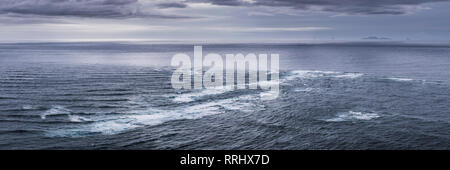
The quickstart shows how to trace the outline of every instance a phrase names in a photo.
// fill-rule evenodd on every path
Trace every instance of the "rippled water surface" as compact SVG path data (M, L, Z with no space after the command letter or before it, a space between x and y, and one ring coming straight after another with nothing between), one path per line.
M211 52L222 54L251 53L280 53L280 96L276 100L264 101L259 99L260 90L187 90L181 91L172 89L170 79L174 68L170 67L170 58L177 53L187 53L193 56L193 45L166 44L100 43L38 43L34 44L0 44L0 149L450 149L450 47L395 44L333 44L313 45L291 44L212 44L203 46L203 54Z

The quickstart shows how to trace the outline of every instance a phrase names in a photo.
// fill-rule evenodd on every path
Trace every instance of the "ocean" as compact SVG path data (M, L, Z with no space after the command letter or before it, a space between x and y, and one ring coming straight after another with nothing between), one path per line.
M429 149L450 149L450 46L442 45L391 43L259 44L224 44L92 42L88 43L0 43L0 149L147 149L151 150L182 149L204 150L208 149L271 150L302 150ZM169 66L172 56L178 53L193 55L194 45L203 45L203 53L235 54L262 53L277 53L280 57L280 94L276 100L259 100L260 90L241 89L237 90L174 90L170 81L174 67Z

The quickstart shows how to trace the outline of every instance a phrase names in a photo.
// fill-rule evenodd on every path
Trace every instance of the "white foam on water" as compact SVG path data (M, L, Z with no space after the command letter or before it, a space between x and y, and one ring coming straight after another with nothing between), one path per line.
M359 73L344 73L336 75L335 75L332 77L339 78L348 78L352 79L360 77L364 75L365 74Z
M207 88L200 90L192 91L194 92L185 93L177 95L166 95L166 97L174 98L172 100L172 101L178 103L183 103L192 102L200 98L207 96L214 95L218 95L233 91L235 90L235 85L225 85L227 86L223 86L214 88ZM281 82L277 81L274 81L268 80L270 81L259 81L254 83L244 84L249 86L254 85L261 87L262 86L266 86L270 87Z
M353 111L349 111L347 112L337 114L337 115L335 118L327 119L324 121L333 122L351 121L356 120L369 120L374 119L380 117L378 114L374 113L366 113Z
M395 81L414 81L414 79L404 78L387 78L387 79Z
M106 115L96 118L92 124L83 125L73 128L60 129L49 132L47 135L52 136L65 136L74 137L83 136L79 134L85 134L100 133L106 135L116 134L128 130L144 126L161 124L168 121L187 119L198 119L207 116L223 113L227 110L248 111L254 110L255 104L251 103L256 97L249 95L245 96L241 96L234 98L208 102L180 108L176 108L172 110L162 110L154 108L149 108L142 110L131 111L129 114L115 115L116 116ZM78 118L74 120L80 120L84 121L87 119Z
M260 81L256 83L252 83L251 85L254 85L255 84L259 86L269 86L269 87L273 85L275 85L280 82L274 81L268 80L270 81Z
M293 80L299 78L315 78L324 76L328 74L333 74L337 72L327 71L309 70L295 70L290 72L290 75L286 76L285 79L288 80Z
M308 87L309 88L298 88L293 91L297 92L309 92L317 90L316 88L312 88Z
M190 102L194 101L195 100L191 97L196 96L192 94L182 94L180 95L175 97L172 101L175 102L179 103Z
M24 110L28 110L33 109L33 106L31 105L23 105L22 108Z
M71 111L70 110L65 108L65 107L57 105L52 106L49 110L48 110L44 112L40 115L41 117L41 119L46 119L47 116L52 115L66 115L70 114Z
M286 80L305 79L309 79L323 77L346 78L352 79L360 77L364 75L363 73L359 73L339 72L329 71L309 70L293 70L295 71L291 71L289 75L284 78Z
M92 121L91 119L76 115L68 115L69 120L72 122L81 122Z
M233 88L223 87L220 87L216 88L211 88L205 89L195 92L186 93L175 96L175 97L172 101L179 103L182 103L195 101L195 99L210 95L217 95L232 91L235 89Z
M264 107L253 102L251 102L257 100L260 98L255 96L257 95L244 95L236 98L226 99L220 101L216 103L227 110L236 110L244 112L250 112L255 111L255 109L259 107Z
M114 120L99 122L97 122L91 125L84 129L73 130L72 132L75 132L76 135L78 130L80 132L77 134L89 133L93 133L98 132L107 135L117 134L119 132L132 129L138 127L138 126L134 124L128 123L129 120L123 119L116 119L118 120ZM70 136L74 133L66 134L63 133L62 135L66 136Z

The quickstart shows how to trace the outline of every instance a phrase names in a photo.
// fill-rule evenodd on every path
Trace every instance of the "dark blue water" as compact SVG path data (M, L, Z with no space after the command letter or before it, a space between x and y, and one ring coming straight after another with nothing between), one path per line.
M129 43L39 43L35 44L0 44L0 149L450 149L450 46L391 44L362 44L358 43L310 45L302 44L203 44L203 54L211 52L222 54L251 53L280 53L280 95L276 100L264 101L259 99L260 90L175 90L171 88L170 79L174 68L169 65L172 56L177 53L193 54L193 45Z

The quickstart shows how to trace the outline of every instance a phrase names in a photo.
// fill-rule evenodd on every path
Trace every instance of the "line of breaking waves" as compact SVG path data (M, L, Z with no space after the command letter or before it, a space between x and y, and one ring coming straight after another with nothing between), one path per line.
M261 90L254 90L244 89L238 90L231 88L222 88L218 89L212 89L192 90L180 92L175 91L170 94L165 94L158 96L169 104L161 106L155 106L151 104L152 101L146 100L147 96L139 94L131 98L128 102L141 105L139 107L125 111L119 114L109 114L98 116L94 115L90 117L72 117L63 110L60 113L69 115L69 119L76 122L88 122L90 123L54 129L46 132L46 135L54 137L76 137L93 134L99 134L110 135L141 127L158 125L169 121L185 119L197 119L208 116L225 113L228 111L243 112L257 112L265 109L265 104L260 99L260 94L265 92ZM347 73L323 71L317 71L298 70L283 72L280 81L280 86L287 85L290 83L295 83L295 80L327 77L331 77L339 79L355 79L364 75L360 73ZM47 111L50 112L56 112L54 108ZM258 82L261 83L269 83L267 82Z
M113 87L99 87L86 90L78 90L79 94L65 94L64 97L85 95L89 97L77 100L57 97L47 99L49 103L54 102L45 107L31 104L22 105L20 110L39 114L32 120L44 123L57 122L63 123L44 129L45 135L51 137L79 137L87 135L100 134L107 135L116 134L141 127L158 125L170 121L186 119L198 119L203 117L225 113L229 111L250 113L265 110L267 106L264 102L260 100L260 94L266 92L263 90L238 89L229 88L175 91L168 83L171 72L164 69L154 69L151 74L142 73L122 73L123 82L130 82L127 77L137 81L142 79L146 82L133 82L134 87L121 87L119 82ZM285 86L293 86L305 79L335 79L340 80L344 79L349 80L361 78L365 75L360 73L308 70L280 71L280 84L281 96ZM351 120L369 120L379 117L374 113L362 113L350 111L346 113L340 113L334 118L325 120L329 122ZM113 84L109 82L100 82L119 77L113 73L101 74L96 73L98 84ZM305 87L303 88L293 88L293 92L321 92L319 88ZM413 81L409 79L388 78L395 81ZM166 78L165 81L156 81L153 77ZM27 77L24 81L30 81L34 77ZM85 80L90 80L93 78L84 76ZM2 80L12 81L12 79L3 78ZM144 83L157 83L150 86ZM82 83L79 88L85 88ZM21 115L20 111L14 115ZM56 78L60 75L52 75ZM152 90L148 87L157 88ZM79 111L83 109L90 111Z

